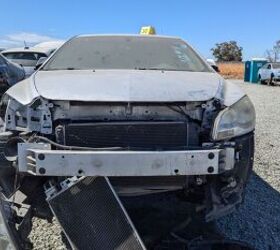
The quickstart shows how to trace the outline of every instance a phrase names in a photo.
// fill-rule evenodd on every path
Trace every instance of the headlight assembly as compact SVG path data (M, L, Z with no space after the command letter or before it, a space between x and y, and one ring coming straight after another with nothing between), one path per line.
M212 131L212 140L220 140L229 139L234 137L243 135L254 130L255 126L255 110L253 105L249 98L246 96L241 98L238 102L220 112L216 118L214 124Z

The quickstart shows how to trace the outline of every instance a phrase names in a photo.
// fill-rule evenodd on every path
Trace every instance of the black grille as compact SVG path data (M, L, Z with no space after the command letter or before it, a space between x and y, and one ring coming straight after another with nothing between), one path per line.
M118 122L96 123L73 123L65 125L65 144L73 146L96 147L96 148L103 147L123 147L127 148L158 149L176 149L179 147L185 147L187 144L187 125L185 122L177 121L163 122L159 121L157 122Z
M122 207L114 194L114 190L111 189L106 180L102 177L95 178L93 177L88 177L75 184L70 188L60 193L48 201L61 226L62 226L67 236L75 247L73 248L82 250L107 249L139 250L144 248L140 239L130 219Z

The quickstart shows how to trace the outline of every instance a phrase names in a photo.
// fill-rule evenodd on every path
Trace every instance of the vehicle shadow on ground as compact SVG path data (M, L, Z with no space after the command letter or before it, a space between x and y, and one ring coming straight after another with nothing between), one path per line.
M238 210L232 214L218 220L217 223L217 227L228 237L232 239L244 241L249 243L258 249L280 249L280 193L271 186L259 176L255 173L253 173L246 188L245 199L244 203L240 206Z
M122 200L137 229L147 246L154 246L163 240L169 239L170 232L174 232L178 226L189 224L181 229L180 235L187 239L202 237L208 239L221 239L223 238L245 242L257 249L280 249L280 193L273 188L255 173L253 173L248 183L246 190L244 203L239 207L237 211L214 222L206 223L203 219L200 214L195 213L195 207L183 201L173 194L152 195L145 197L140 197L126 198ZM187 224L188 219L191 218L191 222Z
M213 228L215 227L215 223L205 223L201 215L201 214L195 212L195 206L183 200L177 192L170 192L166 193L135 197L121 198L121 199L144 243L148 249L164 249L169 250L187 249L185 243L177 244L171 236L171 233L179 231L181 236L188 240L202 236L206 238L219 238ZM184 232L181 234L182 229Z

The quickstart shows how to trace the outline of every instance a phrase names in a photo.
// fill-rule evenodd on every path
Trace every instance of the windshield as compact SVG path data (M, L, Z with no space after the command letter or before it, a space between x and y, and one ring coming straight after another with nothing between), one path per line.
M276 69L280 69L280 63L276 63L272 64L273 68Z
M44 53L30 52L7 52L2 54L8 59L23 66L35 66L39 58L43 57L47 57L46 56Z
M167 70L205 72L211 72L209 68L197 54L185 43L181 39L140 36L93 36L91 37L79 37L71 40L59 49L45 66L42 70L71 70L78 69L82 70L91 69L114 69Z

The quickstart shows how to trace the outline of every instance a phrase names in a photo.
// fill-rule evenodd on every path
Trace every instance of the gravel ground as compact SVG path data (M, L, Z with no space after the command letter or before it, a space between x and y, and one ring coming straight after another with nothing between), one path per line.
M255 172L251 178L248 186L244 203L237 212L230 215L218 221L218 226L228 237L248 242L258 249L280 249L280 183L279 179L280 175L280 108L280 86L268 86L249 84L245 84L240 81L233 81L242 87L252 100L255 106L257 116L256 137L256 147L254 169Z
M30 235L29 236L30 241L33 242L33 249L36 250L62 250L67 249L63 242L61 231L61 229L58 223L53 219L52 223L47 222L47 220L40 219L36 218L33 218L33 227Z
M272 87L249 84L245 84L240 81L233 81L237 84L241 86L250 97L255 105L257 116L256 139L256 149L254 169L255 172L251 178L247 188L245 201L238 211L217 221L217 226L222 233L229 238L244 241L254 246L258 249L280 249L280 184L279 180L280 172L280 137L280 97L280 86ZM66 249L63 243L59 226L55 222L51 224L43 220L38 219L34 219L33 228L30 238L34 245L34 249Z

